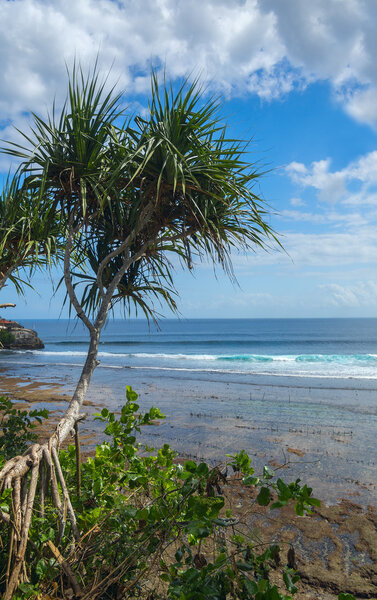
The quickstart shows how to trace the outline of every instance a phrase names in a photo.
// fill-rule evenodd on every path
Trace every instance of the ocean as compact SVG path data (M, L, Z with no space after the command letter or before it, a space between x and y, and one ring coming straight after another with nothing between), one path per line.
M161 320L158 329L141 320L110 320L102 334L99 356L102 366L110 368L127 368L153 370L175 372L184 372L195 377L199 374L216 374L224 378L238 376L244 380L256 377L282 377L357 380L377 380L377 319L265 319ZM88 338L85 328L79 323L63 320L23 320L24 325L35 329L46 345L44 350L25 352L2 352L2 362L37 364L71 365L81 364L85 358Z
M362 500L376 501L377 455L375 442L377 431L377 319L215 319L161 320L158 329L142 320L109 320L101 339L99 354L100 366L96 369L88 397L89 413L105 405L117 411L123 402L125 385L131 385L139 392L142 406L158 405L168 418L144 434L145 441L160 444L168 441L183 455L219 462L226 453L246 448L254 458L256 465L266 461L281 466L287 462L293 475L303 475L320 488L323 497L333 502L342 494L354 494ZM46 349L35 351L1 351L0 362L8 374L43 382L56 381L67 393L72 391L85 358L88 338L82 324L61 320L23 320L22 324L36 330ZM97 422L88 419L85 428L99 436ZM328 484L331 469L331 491Z

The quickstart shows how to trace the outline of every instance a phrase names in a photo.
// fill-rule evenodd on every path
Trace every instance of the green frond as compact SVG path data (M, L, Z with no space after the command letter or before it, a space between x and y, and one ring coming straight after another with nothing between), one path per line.
M112 253L117 253L105 263L100 286L106 290L122 267L125 256L136 257L123 275L114 293L111 305L121 302L128 311L132 305L153 319L161 302L177 311L170 256L177 258L183 266L193 268L193 262L207 257L234 278L231 259L233 250L252 250L279 243L269 223L269 208L255 192L254 186L262 174L257 165L248 163L248 142L231 138L223 121L220 98L206 96L198 80L184 80L177 89L164 81L160 85L156 71L151 74L151 92L147 115L128 118L122 105L122 95L100 78L97 63L87 76L76 62L69 76L67 98L59 114L54 102L51 113L44 118L34 114L31 132L23 135L25 145L8 143L3 151L22 160L18 182L10 182L4 197L9 199L0 206L4 216L0 246L0 265L14 247L23 249L22 259L40 265L58 255L65 238L68 220L72 220L78 232L72 256L72 277L83 306L90 314L94 314L101 300L96 276L100 265ZM17 197L25 209L24 213L16 212L13 197Z

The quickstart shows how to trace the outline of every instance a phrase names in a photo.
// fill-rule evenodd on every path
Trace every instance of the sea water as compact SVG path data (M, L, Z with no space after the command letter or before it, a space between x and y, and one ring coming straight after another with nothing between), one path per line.
M102 366L107 367L158 370L162 377L165 370L170 374L183 372L196 378L198 373L218 374L224 379L239 375L243 380L257 376L357 380L366 379L377 382L377 319L199 319L181 320L165 319L160 321L158 330L153 326L149 327L145 320L110 320L101 337L99 356ZM23 320L24 325L35 329L45 344L45 350L10 352L2 351L0 362L18 364L49 364L65 366L83 364L88 344L88 335L82 324L63 320Z
M377 417L377 319L265 319L161 320L158 329L141 320L110 320L102 334L99 350L100 365L95 371L87 399L94 404L92 412L104 405L117 411L124 402L124 386L131 385L139 392L142 409L156 404L168 417L157 428L148 428L143 438L150 444L171 443L181 454L213 461L221 460L225 454L245 448L251 455L256 466L263 463L281 464L288 459L293 476L301 476L315 487L321 497L333 501L341 495L354 494L367 502L377 502L377 453L376 449ZM67 392L73 391L85 359L88 342L86 330L81 324L62 320L26 321L22 324L36 330L45 344L45 349L36 351L0 351L0 364L9 374L41 381L56 381ZM89 437L100 428L98 422L88 419L84 427ZM289 454L292 448L304 455Z

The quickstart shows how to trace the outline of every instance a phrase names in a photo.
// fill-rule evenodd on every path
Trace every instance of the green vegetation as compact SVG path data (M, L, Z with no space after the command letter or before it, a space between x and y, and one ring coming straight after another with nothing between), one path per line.
M9 280L20 294L24 293L25 285L31 287L29 282L20 277L20 270L30 275L35 269L48 267L54 255L59 255L59 245L58 240L60 229L55 205L45 201L43 194L43 182L36 188L32 178L26 174L17 173L14 177L9 175L0 194L0 291Z
M311 512L311 508L320 504L311 494L311 489L297 481L287 485L266 466L260 476L256 475L247 454L243 451L229 459L227 470L188 460L181 464L173 450L166 444L158 451L137 443L137 436L142 428L164 417L157 408L140 415L136 392L127 387L127 401L118 417L106 408L96 417L104 423L108 441L97 446L94 456L84 460L78 472L75 446L60 452L60 462L76 516L81 539L74 544L70 523L43 494L41 488L32 519L23 580L14 596L15 600L38 598L47 599L69 597L73 590L77 597L96 600L128 598L198 600L291 600L297 590L298 575L286 563L287 548L281 549L277 544L263 545L241 526L225 505L224 493L236 484L247 487L257 504L275 509L292 501L299 516ZM5 434L9 438L10 431L23 430L25 438L16 437L19 446L11 451L23 451L26 439L30 440L30 420L12 408L10 402L3 399L2 406L8 416L8 423L14 419L17 423ZM1 534L2 549L0 553L0 589L4 591L9 556L8 551L12 527L8 526ZM11 515L11 489L2 488L1 511ZM341 594L338 600L354 600L350 594Z
M9 331L5 329L0 329L0 348L3 347L9 346L11 344L15 341L15 336Z
M37 439L37 434L32 430L37 426L35 425L48 417L48 409L37 409L31 411L16 409L9 398L2 396L0 399L0 425L1 429L0 444L0 468L4 461L24 452L27 448L30 442L35 442Z

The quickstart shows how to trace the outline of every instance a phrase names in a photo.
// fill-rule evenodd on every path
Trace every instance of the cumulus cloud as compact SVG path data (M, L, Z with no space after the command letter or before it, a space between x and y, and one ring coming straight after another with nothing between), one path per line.
M330 159L317 161L312 163L311 168L307 169L303 164L295 162L287 166L286 169L292 180L306 187L315 187L319 192L320 199L331 201L335 201L344 195L345 189L345 174L343 171L333 172L330 171Z
M351 162L344 169L331 171L331 159L315 161L308 167L302 163L292 162L284 169L292 181L305 188L314 188L317 193L319 200L331 203L339 201L343 204L348 206L365 205L377 206L377 151L373 151Z
M84 65L92 64L99 51L104 72L113 64L112 77L130 92L144 92L148 84L150 63L164 67L171 78L197 73L211 85L231 93L253 93L268 101L317 80L329 80L336 97L354 119L377 126L377 83L376 42L377 3L357 0L290 0L286 3L279 0L153 0L118 0L14 0L0 3L0 49L2 60L0 75L0 120L15 119L26 110L41 110L56 92L58 98L62 97L65 79L64 60L70 65L76 55Z
M61 96L65 82L65 60L70 65L76 56L85 65L93 63L99 51L104 72L112 65L112 78L132 92L143 92L148 84L150 64L162 65L170 77L174 78L195 72L220 87L230 90L234 87L249 88L265 97L276 94L276 77L288 91L291 86L289 79L277 66L284 54L284 48L276 37L275 18L272 13L263 12L254 0L226 2L189 0L178 2L174 0L146 0L141 3L130 0L115 2L108 0L52 0L47 3L42 0L16 0L0 3L0 50L3 61L0 76L0 108L3 118L11 118L26 109L38 110L50 101L53 91ZM258 73L258 82L253 78Z

